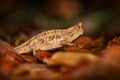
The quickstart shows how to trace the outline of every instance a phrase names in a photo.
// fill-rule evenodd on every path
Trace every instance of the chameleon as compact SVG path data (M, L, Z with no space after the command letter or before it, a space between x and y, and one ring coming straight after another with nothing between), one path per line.
M23 54L31 52L33 52L33 55L36 55L38 50L39 50L39 49L48 51L51 50L56 49L62 47L66 45L73 45L72 42L74 40L79 37L79 36L83 34L83 32L84 32L82 27L82 23L79 23L71 27L69 27L65 29L56 29L45 31L34 36L29 39L25 42L15 47L15 49L18 53L19 54Z

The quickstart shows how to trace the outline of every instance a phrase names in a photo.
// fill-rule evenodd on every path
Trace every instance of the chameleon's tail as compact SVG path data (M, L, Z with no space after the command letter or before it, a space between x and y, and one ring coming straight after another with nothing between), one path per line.
M18 53L19 54L24 54L30 52L31 52L30 48L29 48L26 46L24 46L24 43L22 44L21 45L14 48Z

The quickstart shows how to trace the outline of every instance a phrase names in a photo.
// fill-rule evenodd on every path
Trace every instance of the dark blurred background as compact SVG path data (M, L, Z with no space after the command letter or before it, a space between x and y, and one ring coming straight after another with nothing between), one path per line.
M83 23L83 27L85 32L84 35L88 35L92 37L99 36L103 32L106 39L107 40L109 40L116 36L120 36L120 0L0 0L0 39L2 39L15 46L22 42L23 41L27 40L29 37L34 35L42 31L50 29L62 28L66 28L70 26L74 25L79 22L81 22Z

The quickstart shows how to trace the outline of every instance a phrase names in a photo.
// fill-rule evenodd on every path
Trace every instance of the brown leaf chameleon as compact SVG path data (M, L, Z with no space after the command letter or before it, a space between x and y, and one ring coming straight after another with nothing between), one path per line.
M36 36L33 37L28 40L22 44L16 47L15 48L18 53L21 54L32 52L33 52L34 55L36 55L36 51L40 49L43 50L51 50L61 47L65 45L72 45L72 44L71 42L81 35L82 35L84 31L83 30L81 26L82 26L82 23L79 23L74 26L70 27L66 29L61 29L49 30L36 35Z

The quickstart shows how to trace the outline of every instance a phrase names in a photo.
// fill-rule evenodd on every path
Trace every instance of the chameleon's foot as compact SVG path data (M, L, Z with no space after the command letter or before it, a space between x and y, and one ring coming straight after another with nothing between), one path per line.
M36 56L37 54L37 50L33 50L33 55Z
M79 48L83 48L83 45L78 45Z
M62 43L60 44L65 45L74 45L74 44L65 40L60 42Z

